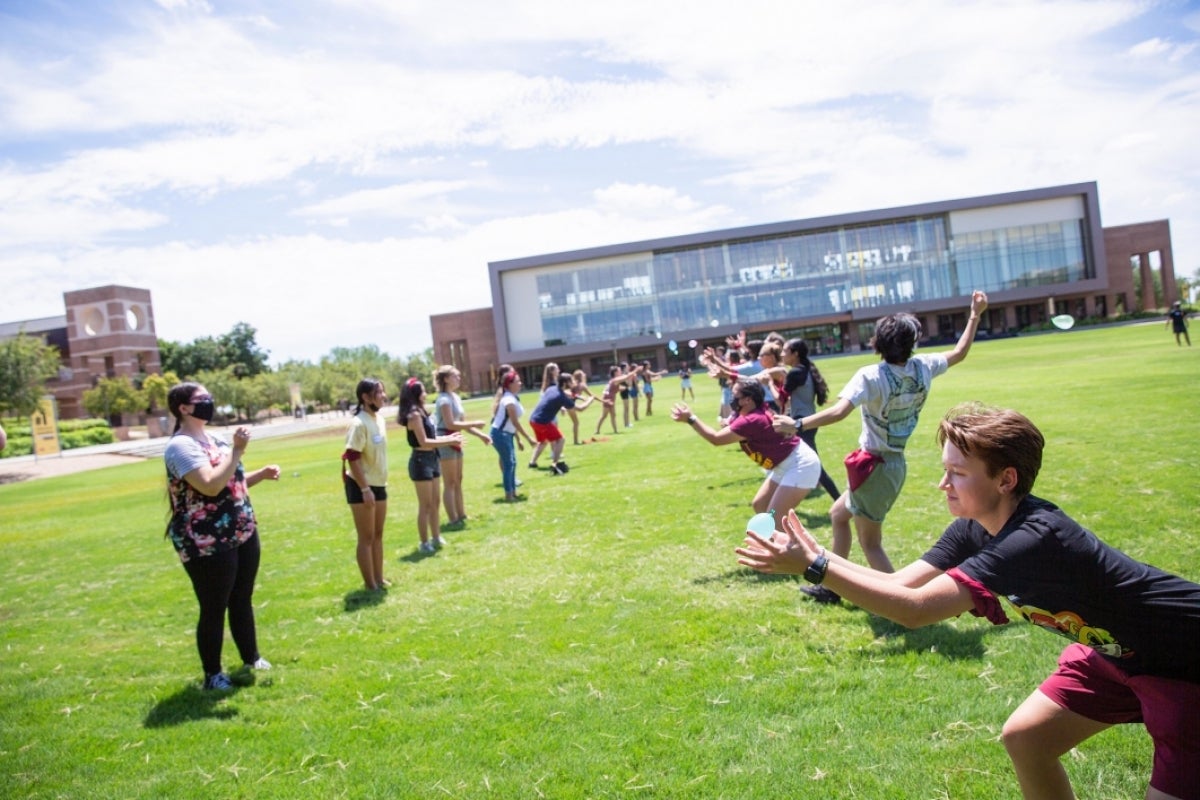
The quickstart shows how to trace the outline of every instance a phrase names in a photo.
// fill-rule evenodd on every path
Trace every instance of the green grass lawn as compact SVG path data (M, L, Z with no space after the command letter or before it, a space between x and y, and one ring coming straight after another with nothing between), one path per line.
M394 587L381 603L361 602L352 523L338 482L340 431L252 442L246 466L279 462L285 478L252 490L262 530L263 562L256 598L260 647L275 666L257 685L223 697L200 693L194 631L197 602L163 530L168 514L160 460L0 488L0 797L42 798L602 798L976 798L1018 795L998 734L1004 719L1052 669L1064 641L1019 622L998 629L970 616L911 632L852 607L826 607L799 600L794 579L763 577L737 566L734 554L761 474L737 448L713 448L666 413L680 394L676 377L657 382L655 414L606 441L566 449L572 472L560 478L519 465L527 502L503 505L495 454L473 438L466 445L466 498L470 524L436 557L416 556L415 496L406 477L407 445L394 433L387 568ZM977 343L967 361L937 381L909 450L909 481L885 528L885 542L897 566L919 557L949 521L940 492L935 423L948 406L970 399L1018 408L1043 428L1049 446L1036 491L1133 556L1200 580L1200 483L1195 475L1200 349L1177 348L1159 324L1090 330ZM1084 743L1066 764L1082 798L1141 798L1149 774L1150 743L1140 726L1122 726ZM829 469L844 486L840 458L855 446L857 414L817 438ZM820 362L834 392L870 357L865 355ZM716 382L698 377L695 412L711 422L720 402ZM827 540L829 497L805 501L801 517ZM582 414L589 436L600 411ZM484 401L470 402L472 417L486 414ZM238 657L227 640L226 665Z

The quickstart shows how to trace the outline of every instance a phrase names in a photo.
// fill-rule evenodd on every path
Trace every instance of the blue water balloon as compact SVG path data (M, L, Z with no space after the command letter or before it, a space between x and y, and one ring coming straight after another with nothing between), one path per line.
M751 517L746 526L746 530L757 534L764 539L770 539L776 531L776 525L773 513L758 513Z

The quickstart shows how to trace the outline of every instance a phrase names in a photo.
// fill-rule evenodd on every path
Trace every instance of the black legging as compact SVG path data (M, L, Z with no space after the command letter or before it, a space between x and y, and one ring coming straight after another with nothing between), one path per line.
M822 466L822 469L819 481L820 486L835 500L840 496L840 492L831 477ZM816 453L817 449L815 442L817 433L817 429L813 428L800 431L800 436L805 443Z
M183 564L192 584L201 608L196 630L196 641L205 674L212 675L221 672L221 656L224 634L224 618L228 609L229 628L244 664L253 664L259 657L252 600L253 591L260 560L260 543L257 533L239 547L215 555L193 558Z

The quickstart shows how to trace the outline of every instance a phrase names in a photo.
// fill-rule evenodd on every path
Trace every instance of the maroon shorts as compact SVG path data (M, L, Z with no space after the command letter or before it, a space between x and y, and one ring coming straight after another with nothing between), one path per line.
M1060 656L1058 669L1041 684L1040 691L1061 707L1097 722L1112 724L1143 722L1154 743L1154 756L1150 787L1185 800L1200 800L1200 727L1196 721L1200 714L1200 684L1160 677L1128 674L1091 648L1080 644L1071 644Z
M545 424L531 421L530 425L534 433L537 442L552 442L557 441L563 438L560 430L555 423Z

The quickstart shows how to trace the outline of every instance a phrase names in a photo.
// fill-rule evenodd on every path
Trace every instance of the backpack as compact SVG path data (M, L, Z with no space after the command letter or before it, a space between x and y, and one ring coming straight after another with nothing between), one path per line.
M828 401L829 389L825 380L814 363L810 363L810 374L812 377L814 385L814 393L817 406L823 405Z

